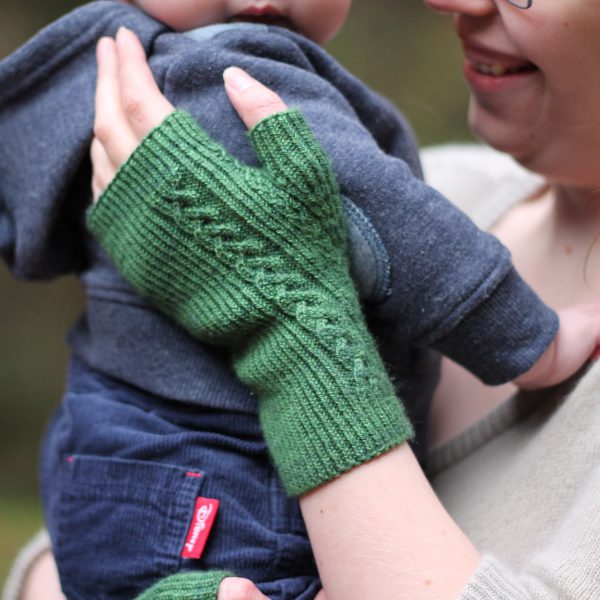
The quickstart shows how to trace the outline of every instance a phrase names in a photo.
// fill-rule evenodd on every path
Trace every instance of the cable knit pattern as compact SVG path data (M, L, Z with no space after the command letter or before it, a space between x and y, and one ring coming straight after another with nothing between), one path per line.
M144 140L89 214L89 226L124 275L142 295L152 298L158 307L203 341L228 347L232 352L237 376L258 395L263 432L288 493L300 495L404 441L413 431L395 395L363 318L350 273L341 201L329 162L299 112L291 110L262 121L250 134L263 168L245 167L209 138L187 113L176 112Z

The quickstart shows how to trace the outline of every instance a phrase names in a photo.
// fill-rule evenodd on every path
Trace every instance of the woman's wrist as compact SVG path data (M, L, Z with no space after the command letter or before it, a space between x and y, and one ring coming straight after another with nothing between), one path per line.
M380 600L416 599L456 600L482 560L479 553L444 508L429 484L408 444L402 444L300 498L300 504L323 585L328 600L361 600L374 597Z

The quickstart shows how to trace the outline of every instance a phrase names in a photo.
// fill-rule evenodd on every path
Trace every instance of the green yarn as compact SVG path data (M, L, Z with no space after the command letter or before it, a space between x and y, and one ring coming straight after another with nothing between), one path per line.
M188 113L176 112L146 138L123 167L89 215L89 225L118 268L143 296L151 297L158 307L200 340L230 348L237 376L257 395L264 436L288 493L300 495L407 440L412 434L411 426L395 394L363 318L349 270L346 234L340 197L328 160L299 112L292 110L261 121L250 134L262 168L245 166L210 139Z
M161 580L138 596L135 600L216 600L220 583L226 578L235 576L232 573L224 571L191 571L176 574L168 577Z

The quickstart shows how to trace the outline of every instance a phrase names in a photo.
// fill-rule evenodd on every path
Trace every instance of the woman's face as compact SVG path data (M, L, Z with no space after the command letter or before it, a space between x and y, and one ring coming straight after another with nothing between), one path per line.
M544 175L552 181L585 187L600 185L600 0L534 0L531 9L522 10L511 5L505 0L424 0L431 9L454 14L454 25L463 45L465 57L464 70L472 94L469 115L470 124L476 134L494 147L509 153L527 167Z

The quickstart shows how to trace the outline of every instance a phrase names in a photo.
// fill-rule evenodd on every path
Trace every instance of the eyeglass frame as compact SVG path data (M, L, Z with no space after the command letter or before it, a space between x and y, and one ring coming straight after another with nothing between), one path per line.
M506 0L508 3L517 8L525 10L531 8L532 4L533 4L533 0L527 0L527 4L526 6L522 6L522 5L516 3L516 0Z

